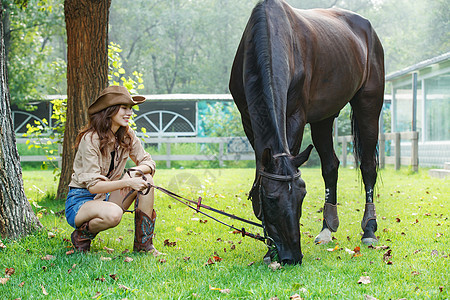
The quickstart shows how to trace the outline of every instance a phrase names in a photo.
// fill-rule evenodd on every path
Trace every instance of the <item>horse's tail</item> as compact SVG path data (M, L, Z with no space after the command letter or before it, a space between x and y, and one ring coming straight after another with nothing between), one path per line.
M353 109L352 108L351 117L351 125L353 140L354 155L355 159L355 163L357 166L361 163L362 155L363 155L362 150L362 146L360 132L359 125L354 113ZM373 159L378 168L378 144L373 154Z

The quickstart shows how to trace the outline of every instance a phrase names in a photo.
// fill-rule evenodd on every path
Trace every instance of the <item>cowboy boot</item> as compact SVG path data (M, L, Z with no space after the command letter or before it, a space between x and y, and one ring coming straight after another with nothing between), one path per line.
M90 246L92 239L94 239L97 234L98 233L91 233L89 230L89 221L84 223L71 234L71 239L72 243L77 251L86 252L90 250Z
M154 209L151 217L138 208L137 208L135 212L135 235L133 251L138 252L143 251L148 252L152 252L156 256L160 255L161 253L157 251L153 245L154 227L155 227L156 213Z

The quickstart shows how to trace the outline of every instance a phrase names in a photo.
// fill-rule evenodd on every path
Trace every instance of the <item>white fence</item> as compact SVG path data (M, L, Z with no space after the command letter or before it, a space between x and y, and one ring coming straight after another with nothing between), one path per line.
M410 166L414 172L417 172L419 164L418 159L418 134L417 130L412 132L383 133L381 133L379 137L379 158L380 168L384 168L386 164L393 164L396 170L399 170L402 165ZM348 155L348 144L354 141L351 135L349 136L339 136L337 139L337 143L342 143L342 152L339 157L342 165L345 167L347 165ZM402 156L401 149L402 141L407 140L409 143L411 150L410 156L406 157ZM387 156L386 153L386 141L392 141L391 148L393 155Z
M152 154L152 158L156 161L166 161L166 165L169 169L172 161L219 161L219 165L223 166L225 161L237 161L254 160L254 153L246 137L186 137L184 138L143 138L143 143L150 144L165 145L165 154ZM218 152L211 154L173 154L171 150L171 144L189 144L218 144ZM44 155L32 156L20 156L21 162L46 161L52 160L60 162L62 160L58 153L62 153L61 149L60 149L49 156ZM32 142L37 140L35 139L19 138L15 141L19 144L24 144L28 141ZM41 142L46 143L47 139L40 139Z
M144 144L150 144L165 145L165 154L152 154L154 161L166 161L166 166L170 169L172 161L218 161L220 166L224 166L224 161L236 161L255 160L254 153L246 137L198 137L170 138L167 137L163 138L143 138ZM380 167L384 168L386 164L393 164L396 170L400 169L401 165L411 166L414 172L418 172L418 132L404 132L400 133L390 133L380 134L379 141L379 150L384 149L379 154ZM206 154L201 153L195 154L173 154L171 150L173 144L218 144L218 153ZM349 157L348 149L349 143L353 142L352 136L338 136L336 144L342 144L342 150L340 155L338 155L342 166L346 167L349 161L354 159ZM50 158L44 155L34 156L20 156L22 162L54 160L60 162L62 157L58 156L62 149L60 149L52 154ZM401 142L406 140L410 142L411 152L410 157L403 157L401 154ZM387 156L385 151L386 147L386 141L392 140L391 151L393 155ZM21 138L17 138L17 144L24 144L34 139ZM46 143L45 138L40 141Z

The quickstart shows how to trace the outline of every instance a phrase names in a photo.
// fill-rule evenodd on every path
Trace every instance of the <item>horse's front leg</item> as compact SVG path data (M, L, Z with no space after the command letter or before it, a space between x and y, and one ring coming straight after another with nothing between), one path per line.
M320 157L321 163L322 175L325 185L325 202L323 210L323 226L321 231L314 241L317 244L324 244L330 242L332 238L331 236L332 232L336 232L339 225L339 221L337 211L337 185L339 161L334 151L332 136L332 129L334 120L334 116L330 118L317 123L311 124L311 130L313 142Z

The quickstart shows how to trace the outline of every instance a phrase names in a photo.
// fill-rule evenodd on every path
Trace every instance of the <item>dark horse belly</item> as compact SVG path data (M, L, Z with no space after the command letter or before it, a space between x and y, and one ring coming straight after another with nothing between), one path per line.
M383 48L369 22L357 14L338 9L296 10L282 0L266 0L258 4L253 11L244 32L234 60L230 81L230 91L241 114L244 130L255 151L257 171L252 196L255 212L262 219L272 243L276 246L280 260L287 263L301 263L299 223L302 201L306 193L304 181L296 176L299 167L306 160L310 150L299 155L305 123L311 123L314 144L321 158L322 168L326 189L326 204L336 205L336 189L338 161L332 146L332 120L349 101L352 106L355 144L366 190L366 201L370 203L376 178L376 148L378 129L378 119L383 100L384 82ZM324 218L324 229L335 230L335 225L327 226L326 219L338 219L327 208L327 214ZM269 173L293 179L281 181L266 178L260 173ZM372 226L368 235L372 238L376 226ZM372 213L368 218L373 222Z

